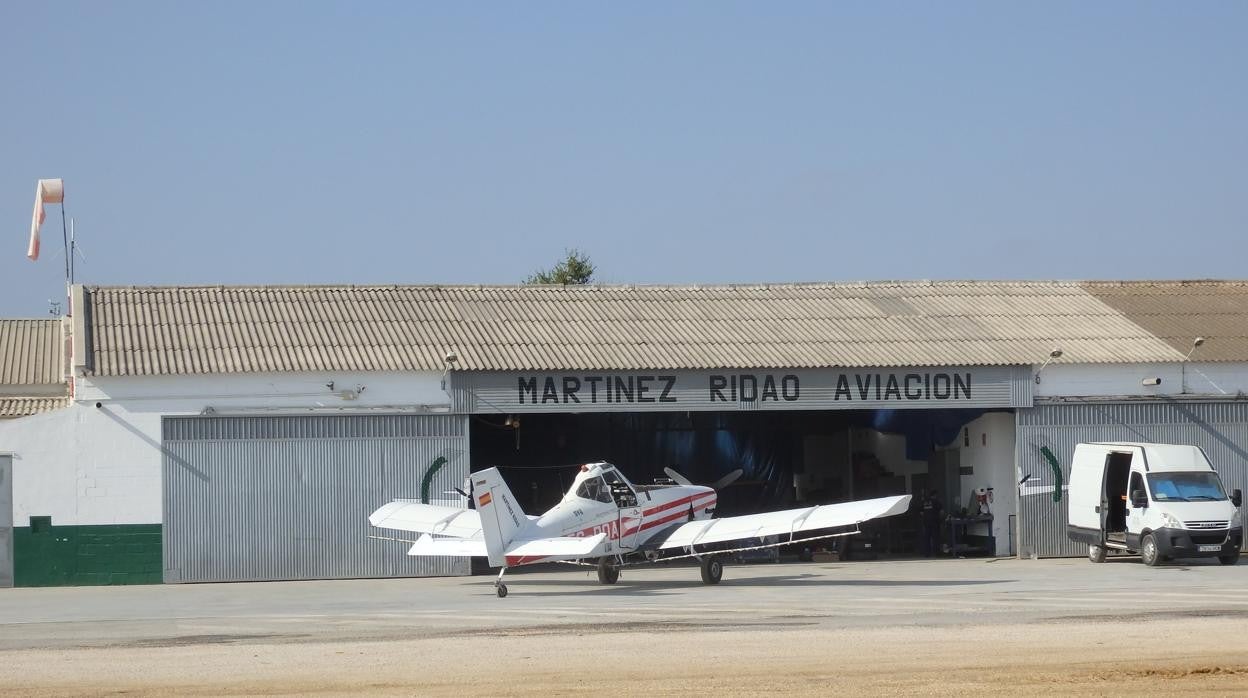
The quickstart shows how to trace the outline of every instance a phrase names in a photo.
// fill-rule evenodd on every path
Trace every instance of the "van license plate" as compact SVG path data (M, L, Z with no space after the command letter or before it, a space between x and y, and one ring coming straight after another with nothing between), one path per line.
M1198 548L1200 552L1218 552L1222 549L1222 545L1200 545Z

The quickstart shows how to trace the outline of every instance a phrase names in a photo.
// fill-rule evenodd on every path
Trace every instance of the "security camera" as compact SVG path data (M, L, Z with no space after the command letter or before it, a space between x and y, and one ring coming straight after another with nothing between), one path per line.
M444 359L446 363L455 363L458 359L457 355L453 352L449 352L445 355Z
M1157 386L1161 384L1162 380L1160 377L1150 377L1142 380L1141 383L1144 386Z

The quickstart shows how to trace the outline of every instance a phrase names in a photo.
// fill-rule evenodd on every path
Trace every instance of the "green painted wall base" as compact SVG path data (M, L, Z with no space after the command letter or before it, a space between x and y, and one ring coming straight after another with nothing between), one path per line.
M14 567L14 584L19 587L130 584L157 584L162 582L162 528L160 524L138 524L134 525L62 526L18 527L13 529Z

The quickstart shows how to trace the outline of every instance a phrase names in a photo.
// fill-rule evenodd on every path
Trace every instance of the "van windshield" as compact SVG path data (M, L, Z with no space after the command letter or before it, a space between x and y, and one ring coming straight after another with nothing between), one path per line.
M1158 501L1211 501L1226 500L1227 498L1217 474L1212 472L1167 472L1149 473L1147 476L1153 498Z

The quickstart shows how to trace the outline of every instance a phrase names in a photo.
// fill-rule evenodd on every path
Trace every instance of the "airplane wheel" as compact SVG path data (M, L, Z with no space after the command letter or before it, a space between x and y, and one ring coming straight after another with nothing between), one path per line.
M598 579L601 584L611 585L616 583L619 578L619 569L615 566L606 558L601 558L597 567Z
M498 584L496 587L496 593L499 598L505 598L508 593L508 587L504 584Z
M709 556L702 559L700 564L701 578L704 583L709 585L718 584L722 578L723 564L717 556Z

